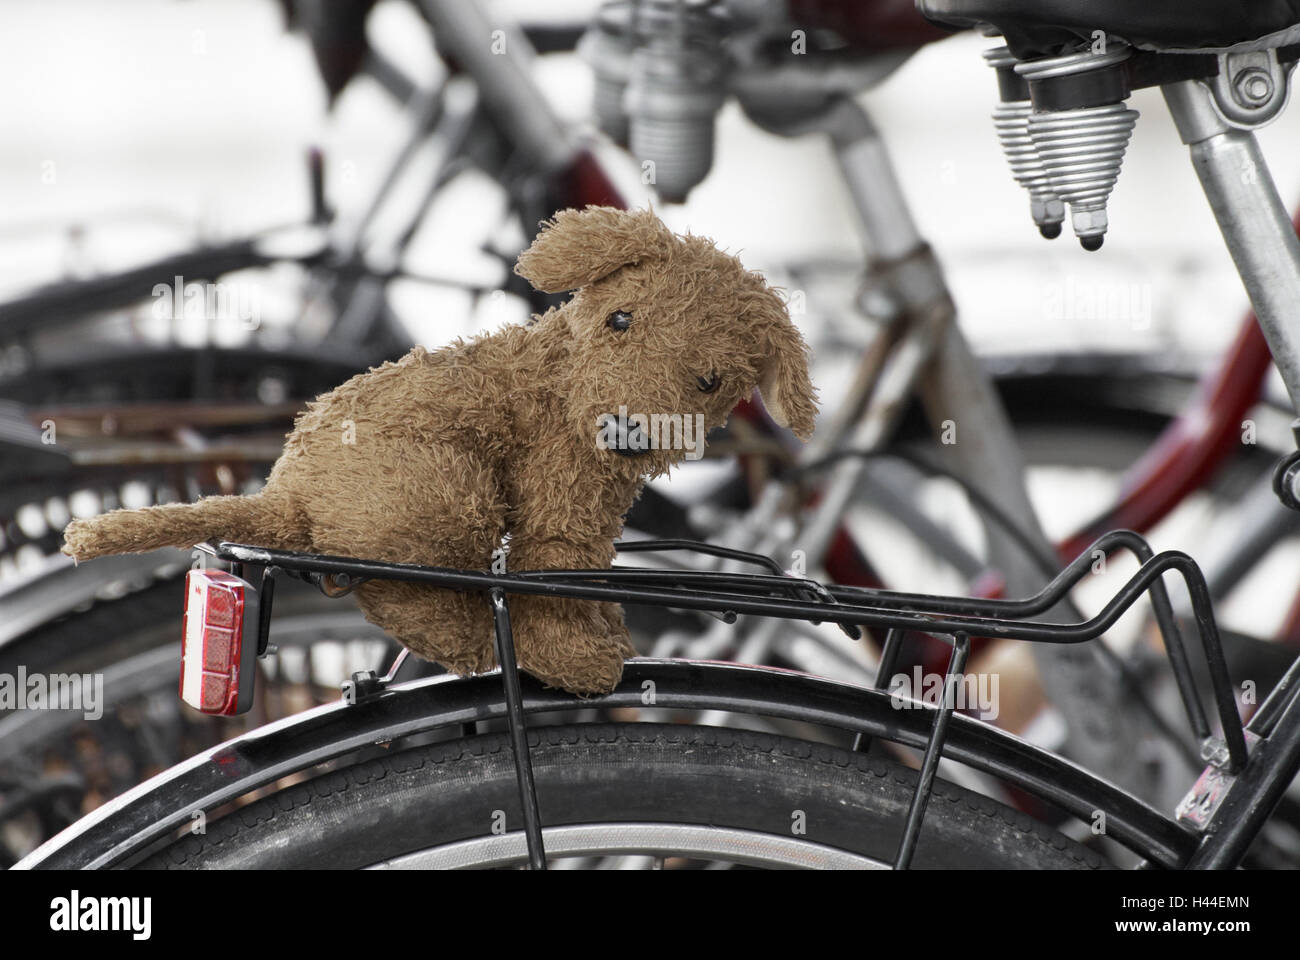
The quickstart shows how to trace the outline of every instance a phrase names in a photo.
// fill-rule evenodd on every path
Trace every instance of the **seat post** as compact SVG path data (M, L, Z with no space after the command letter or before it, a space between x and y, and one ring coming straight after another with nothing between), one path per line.
M1188 145L1194 167L1247 292L1296 412L1300 415L1300 242L1288 211L1281 200L1253 131L1229 124L1215 108L1212 91L1200 81L1190 79L1161 88L1183 142Z

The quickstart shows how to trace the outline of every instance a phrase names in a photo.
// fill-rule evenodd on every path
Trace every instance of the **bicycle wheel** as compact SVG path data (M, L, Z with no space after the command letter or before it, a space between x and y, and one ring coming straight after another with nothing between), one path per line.
M691 867L702 863L787 868L881 868L893 860L916 779L915 772L885 759L800 740L728 728L642 723L587 723L533 728L528 733L548 856L553 861L594 856L643 856L651 864ZM143 869L252 868L499 868L527 863L513 756L507 734L486 733L409 749L324 773L249 804L209 824L204 836L186 835L138 864ZM943 781L936 781L913 865L924 868L1094 869L1109 866L1102 857L1009 807Z

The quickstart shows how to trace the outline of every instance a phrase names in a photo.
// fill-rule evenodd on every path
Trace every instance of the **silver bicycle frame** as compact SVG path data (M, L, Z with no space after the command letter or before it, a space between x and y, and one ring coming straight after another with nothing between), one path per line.
M1290 216L1280 198L1254 133L1248 128L1229 124L1216 109L1211 91L1202 81L1191 80L1165 86L1162 90L1183 142L1189 147L1192 162L1263 331L1294 408L1300 414L1300 242Z

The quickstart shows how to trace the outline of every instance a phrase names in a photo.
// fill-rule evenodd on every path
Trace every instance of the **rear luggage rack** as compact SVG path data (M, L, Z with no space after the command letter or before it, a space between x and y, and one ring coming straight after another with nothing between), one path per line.
M823 584L786 573L772 558L688 540L640 540L615 543L618 553L684 551L760 567L764 573L678 570L623 566L600 570L542 570L499 574L278 550L228 542L200 548L231 565L234 575L263 585L258 650L266 651L274 577L281 573L314 583L328 595L337 597L368 579L395 580L484 593L493 610L497 656L500 665L532 869L546 867L507 598L516 594L659 606L699 611L733 623L739 615L834 623L853 636L864 626L887 629L875 686L882 691L892 674L905 632L918 631L945 638L952 645L941 703L917 705L936 712L894 866L901 869L910 865L925 812L973 637L1071 644L1099 639L1144 594L1148 594L1192 732L1202 741L1202 759L1231 778L1247 764L1248 749L1204 576L1190 556L1174 550L1155 554L1141 535L1122 529L1101 537L1034 596L1023 599L975 599ZM1091 570L1096 558L1120 550L1131 551L1142 565L1095 616L1077 623L1054 623L1032 619L1058 604ZM1216 740L1198 694L1186 646L1161 576L1171 571L1181 577L1190 596L1196 640L1208 664L1213 704L1224 739ZM1289 690L1285 681L1257 712L1249 728L1252 735L1267 736L1269 720L1277 715ZM368 681L366 695L378 695L397 672L391 669L385 677ZM861 737L854 748L866 749Z

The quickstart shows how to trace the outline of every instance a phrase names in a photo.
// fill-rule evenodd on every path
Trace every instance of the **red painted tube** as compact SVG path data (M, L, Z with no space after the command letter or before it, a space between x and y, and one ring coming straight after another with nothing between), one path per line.
M1253 315L1249 315L1217 369L1203 380L1191 405L1172 422L1145 455L1127 471L1118 503L1058 546L1059 555L1066 561L1074 559L1104 533L1121 527L1144 533L1169 514L1188 494L1203 486L1242 444L1242 423L1256 403L1273 360L1264 337Z

